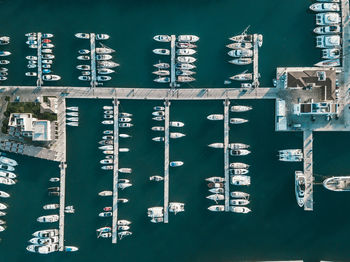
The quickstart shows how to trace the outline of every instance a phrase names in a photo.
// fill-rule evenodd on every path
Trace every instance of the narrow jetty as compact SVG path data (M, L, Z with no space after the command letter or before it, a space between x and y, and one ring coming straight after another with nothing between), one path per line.
M225 191L225 211L228 212L229 210L229 201L230 187L229 168L229 147L228 149L229 141L229 109L230 101L225 99L224 104L224 165Z
M259 79L258 62L258 51L259 47L258 42L258 34L254 34L253 37L253 72L253 86L255 87L259 87Z
M90 83L92 88L96 87L96 82L97 84L96 77L96 46L95 37L95 33L91 33L90 36L90 45L91 51L90 51L91 69L91 81Z
M118 178L119 172L118 174L119 164L119 125L118 127L119 121L119 102L116 98L114 101L114 130L113 134L114 138L114 156L113 160L114 164L113 173L113 208L112 229L112 243L117 243L117 234L118 212Z
M169 113L170 115L169 110L170 103L169 101L165 101L164 103L165 107L165 117L164 121L165 131L165 136L164 144L165 148L164 153L164 223L168 223L168 217L169 197Z
M303 145L304 163L303 161L304 166L305 184L304 205L304 210L308 211L312 211L313 209L313 135L312 130L305 130L303 133Z
M42 77L42 42L42 34L43 33L39 32L37 34L37 44L38 42L37 51L37 83L37 87L40 88L43 82Z
M171 71L170 87L176 87L176 72L175 68L176 60L175 62L176 50L175 45L176 37L175 35L171 35L171 63L170 67Z

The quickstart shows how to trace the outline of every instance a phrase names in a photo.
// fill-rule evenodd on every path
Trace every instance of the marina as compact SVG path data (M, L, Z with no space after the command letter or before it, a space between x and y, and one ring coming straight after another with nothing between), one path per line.
M113 166L113 208L112 229L112 243L117 243L117 236L118 230L117 232L118 220L118 191L119 169L119 102L116 98L113 103L114 129L113 135L114 137L114 145Z

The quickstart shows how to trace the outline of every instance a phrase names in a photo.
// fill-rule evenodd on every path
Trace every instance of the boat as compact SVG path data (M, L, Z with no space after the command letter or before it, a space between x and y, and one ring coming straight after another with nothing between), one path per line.
M79 123L77 122L67 122L66 125L78 127L76 126L79 126Z
M115 71L111 69L107 68L102 68L97 70L98 74L104 75L114 73Z
M130 183L120 183L117 185L118 189L120 189L122 190L128 187L131 187L133 185Z
M240 206L244 206L249 204L250 202L249 200L245 199L233 199L231 200L230 201L230 205Z
M211 188L223 188L224 184L225 183L216 183L210 182L209 184L208 182L208 187Z
M305 178L306 178L303 172L301 171L295 171L295 193L298 205L300 206L298 207L303 207L304 205L305 184Z
M132 234L132 232L128 231L121 231L123 232L119 232L118 235L118 236L120 240L127 236L133 235Z
M170 71L168 70L158 70L151 73L161 76L165 76L170 75Z
M85 55L85 54L89 54L90 52L90 50L86 49L80 49L79 51L78 49L78 54Z
M158 142L162 142L166 139L163 137L155 137L151 139L154 141Z
M169 167L178 167L183 165L185 163L181 161L171 161L169 165L171 166Z
M231 177L231 181L230 181L232 185L243 186L249 186L251 182L250 180L250 176L244 175L232 175Z
M6 45L10 43L10 38L6 36L2 36L4 37L0 37L0 45Z
M231 106L230 110L232 111L230 112L246 112L252 110L252 107L251 106L235 105L236 106Z
M213 194L211 195L210 195L206 197L207 199L212 200L216 202L221 200L225 200L223 199L225 198L223 194Z
M176 44L175 44L177 48L192 48L190 49L195 48L197 47L195 44L188 42L176 42Z
M97 54L96 56L96 60L102 61L107 60L108 60L112 59L112 55L106 54Z
M78 65L76 68L80 70L90 70L90 65Z
M61 77L57 75L46 74L48 75L43 75L42 78L44 81L57 81L61 79Z
M37 56L26 56L26 59L29 60L37 61Z
M10 64L10 61L8 60L0 60L0 65L5 65Z
M120 114L119 112L119 117L131 117L134 116L130 113L125 112L121 112Z
M7 51L0 51L0 56L7 56L11 55L11 52Z
M65 246L64 249L64 251L69 252L75 252L79 250L78 247L72 246Z
M0 191L0 197L2 198L6 198L10 197L10 194L6 192L2 191Z
M251 49L253 47L252 43L246 42L235 42L237 43L232 43L225 46L231 49Z
M177 69L184 70L191 70L195 68L196 68L196 66L192 64L186 63L177 63L176 66Z
M111 212L101 212L100 214L99 212L99 217L111 217L113 213Z
M103 145L105 146L100 146L99 149L104 150L113 150L113 145Z
M50 238L43 238L35 237L30 239L29 242L33 244L40 245L48 245L56 243L58 243L59 239L58 236L54 236Z
M5 216L6 214L6 212L0 211L0 216Z
M87 60L90 60L90 56L86 55L81 55L77 56L77 59L80 60L85 60L83 61Z
M58 251L58 244L52 244L50 245L30 245L26 247L27 251L35 253L43 254L47 254Z
M95 39L98 40L106 40L110 38L111 37L107 34L96 34Z
M113 165L104 165L106 166L102 166L101 169L106 170L113 170Z
M111 80L111 76L106 76L102 75L104 76L97 76L97 81L107 81Z
M230 118L230 124L240 124L248 122L248 120L241 118Z
M223 194L225 192L224 188L212 188L208 190L210 191L209 192L216 194Z
M42 238L47 238L57 236L59 233L58 229L45 229L47 230L42 230L34 232L32 235L32 236Z
M225 179L222 177L208 177L210 178L206 178L205 181L216 183L219 182L224 182Z
M71 107L67 107L66 109L70 111L78 112L79 108L77 107L73 107L75 106Z
M151 130L156 131L164 131L164 127L160 126L153 126L151 129Z
M43 42L42 45L43 48L54 48L54 45L51 43L47 43Z
M168 49L155 49L154 48L153 53L160 55L170 55L170 50Z
M156 111L152 112L152 115L155 116L164 116L165 114L165 112L163 111Z
M112 196L113 194L113 192L111 191L101 191L101 193L100 191L98 195L101 196Z
M154 64L153 66L159 69L166 69L170 68L170 64L168 63L156 63L158 64Z
M207 118L209 120L222 120L224 119L224 115L222 114L210 114L212 115L208 115Z
M7 80L7 77L1 76L0 77L0 81L4 81Z
M49 194L47 195L52 196L60 196L60 192L53 192L51 191L47 193Z
M240 81L252 80L252 73L243 73L235 75L231 77L230 78L230 79Z
M58 177L53 177L48 180L51 182L59 182L60 180L60 178Z
M53 62L53 60L47 59L43 59L42 62L44 64L52 64Z
M79 118L77 117L69 117L65 119L68 121L78 122L79 120Z
M181 76L190 76L194 74L196 74L196 72L188 70L176 70L176 75Z
M0 76L7 76L9 74L6 72L0 72Z
M249 194L249 193L237 191L234 191L230 193L230 195L232 198L247 199L248 199L250 195Z
M301 162L303 159L303 153L301 149L286 149L284 150L279 150L279 159L280 161L295 162Z
M103 227L99 228L95 231L103 233L107 232L111 232L112 231L111 227Z
M246 149L233 149L231 150L230 151L230 155L233 156L243 156L247 155L251 153L252 152Z
M106 68L111 68L118 67L119 65L119 64L112 61L98 61L97 64L98 65L97 69Z
M252 57L253 55L253 51L249 49L236 49L234 50L230 50L228 53L229 56L234 57Z
M54 35L50 33L43 33L42 36L42 38L52 38Z
M150 221L150 222L155 223L160 223L164 222L164 218L162 217L153 217Z
M323 186L327 189L333 191L339 192L346 191L350 191L350 176L335 176L328 178L323 181ZM298 172L297 170L296 172Z
M230 206L230 210L231 212L240 213L248 213L252 211L249 208L240 206Z
M170 137L171 139L175 139L180 138L185 136L185 134L177 132L170 132Z
M341 18L339 14L334 12L328 12L324 13L320 13L316 14L316 25L333 25L340 24L341 22Z
M316 47L319 48L339 48L341 45L341 39L339 35L319 35L321 36L316 36Z
M79 113L77 112L67 112L66 115L69 116L78 117L79 115Z
M49 187L48 190L51 191L60 191L60 187Z
M14 179L17 177L16 174L12 173L14 172L2 171L0 169L0 177Z
M97 47L95 50L97 54L110 54L116 51L112 49L107 47ZM101 45L103 46L102 43Z
M241 42L252 42L253 40L253 35L249 35L245 33L242 33L242 34L234 36L228 39L232 40L230 41Z
M121 117L120 119L119 117L119 122L126 123L130 122L133 120L131 118L127 117Z
M130 123L119 123L118 126L122 128L132 127L134 125Z
M186 56L190 56L196 53L196 50L192 49L177 49L176 53L177 55Z
M121 168L117 170L120 172L123 173L132 173L132 169L130 168Z
M46 74L53 72L49 69L44 69L41 71L45 74Z
M223 212L225 209L224 205L211 205L213 206L209 206L208 209L209 211L218 212Z
M0 210L4 210L7 209L7 205L2 203L0 203Z
M59 216L57 215L49 215L45 216L41 216L37 218L37 221L43 223L53 223L58 221L59 220Z
M75 213L75 210L73 206L66 206L64 210L65 213Z
M5 164L0 164L0 169L2 169L8 171L14 171L15 169L13 166Z
M99 162L102 164L113 164L113 160L111 159L104 159Z
M341 31L341 27L338 25L331 25L327 26L322 26L316 27L313 31L314 33L319 34L339 34Z
M7 68L1 67L0 68L0 72L7 72L9 70Z
M192 43L193 42L197 42L199 39L199 37L195 35L179 35L177 39L179 43L180 42L188 42Z
M6 227L4 226L0 226L0 232L2 232L6 230Z
M59 204L47 204L43 206L43 209L46 210L51 210L58 209L59 208Z
M340 66L340 59L330 59L328 60L324 60L319 62L313 65L320 67L333 67Z
M208 146L214 148L224 148L224 144L222 143L211 143L213 144L209 144Z
M50 54L52 53L52 49L47 48L43 48L42 51L42 53L45 55L42 55L42 58L47 59L52 59L56 57L53 55L46 56L46 54Z
M184 203L176 202L170 202L169 205L168 209L170 213L171 212L175 214L175 215L180 212L184 212L185 211L184 207L185 205Z
M155 176L151 176L150 179L149 177L150 181L158 181L156 182L160 181L163 181L164 179L164 178L160 176L154 175Z
M158 121L162 121L166 118L163 116L155 116L157 117L153 117L152 119Z
M116 200L118 201L116 202L121 203L127 203L129 200L125 198L120 198ZM125 180L127 180L126 178ZM129 181L129 180L128 179L128 181Z
M195 81L195 78L188 76L178 76L177 79L178 82L190 82Z
M229 169L229 173L232 175L244 175L248 173L250 171L247 169L240 168L236 169Z
M51 65L49 64L42 64L42 68L46 69L51 68Z
M197 59L193 57L189 56L178 56L176 59L177 62L180 63L185 63L190 64L196 62Z
M233 149L246 149L250 147L249 145L241 143L230 143L229 145L228 143L228 148Z
M248 169L249 167L249 165L244 163L236 162L230 164L230 168L239 169Z
M86 33L77 33L76 32L75 37L82 39L89 39L90 38L90 34Z
M252 59L250 58L237 58L239 59L234 59L229 61L229 63L235 64L238 65L247 65L252 63Z
M119 148L119 152L128 152L131 150L128 148Z
M179 121L170 121L169 124L170 127L183 127L184 125L185 124Z
M168 35L157 35L153 37L154 40L160 42L169 42L171 41L171 37Z
M127 220L118 220L117 225L120 226L127 226L131 224L131 222Z
M340 57L340 53L341 53L340 49L334 48L330 48L332 49L323 49L322 52L322 58L325 59L338 59Z
M100 123L107 125L110 125L114 123L114 121L112 120L104 120Z
M106 238L111 238L112 234L111 232L107 232L103 233L101 233L97 236L99 237Z
M340 11L340 9L339 4L335 3L313 3L310 7L309 6L310 10L317 12L336 12Z

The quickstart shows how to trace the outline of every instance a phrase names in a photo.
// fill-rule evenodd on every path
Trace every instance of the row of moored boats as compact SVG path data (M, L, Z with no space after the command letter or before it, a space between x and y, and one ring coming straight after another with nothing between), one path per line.
M8 68L4 67L4 66L9 64L10 62L9 60L3 59L1 58L11 55L11 52L2 50L0 50L0 81L4 81L7 80L8 72ZM0 36L0 47L3 46L8 45L10 42L10 37L6 36Z
M66 113L66 124L70 126L75 126L75 127L79 126L79 108L76 106L66 107L67 112Z

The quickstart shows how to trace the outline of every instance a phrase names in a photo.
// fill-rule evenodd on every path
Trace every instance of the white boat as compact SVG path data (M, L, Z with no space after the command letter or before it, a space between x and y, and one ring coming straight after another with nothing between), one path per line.
M0 65L5 65L10 64L10 61L8 60L0 60Z
M0 45L6 45L10 43L10 38L6 36L2 36L1 38L0 36Z
M169 42L171 41L171 37L168 35L157 35L153 37L154 40L160 42Z
M232 43L225 46L231 49L249 49L253 47L252 43L246 42L235 42L237 43Z
M189 56L178 56L176 59L177 62L182 63L188 63L188 64L196 62L197 59L193 57Z
M164 179L163 177L155 175L156 176L152 176L148 179L150 179L150 181L158 181L156 182L161 181L165 180Z
M169 124L170 127L183 127L184 125L184 123L179 121L170 121Z
M322 58L325 59L336 59L340 58L340 53L341 53L340 49L334 48L330 48L332 49L323 49L322 52Z
M104 75L114 73L115 71L111 69L107 68L102 68L97 70L98 74Z
M118 220L117 225L120 226L126 226L131 224L131 222L127 220Z
M0 191L0 197L2 198L6 198L10 197L10 194L6 192L2 191Z
M58 221L59 220L59 216L57 215L48 215L44 216L41 216L37 218L37 221L43 223L53 223Z
M156 137L152 138L153 141L160 142L164 142L165 140L165 138L163 137Z
M248 120L241 118L230 118L230 124L240 124L248 122Z
M79 123L77 122L67 122L66 125L78 127L76 126L79 126Z
M104 150L113 150L113 145L103 145L105 146L100 146L99 149Z
M230 169L229 172L231 175L244 175L248 173L250 171L247 169L240 168L236 169Z
M42 51L43 54L51 54L52 53L52 49L47 48L43 48ZM49 57L47 56L42 56L42 58L47 59L52 59L55 57L53 55Z
M180 138L185 136L185 134L177 132L170 132L170 138L175 139Z
M101 191L101 193L100 191L98 195L101 196L112 196L113 194L113 192L111 191Z
M171 166L169 167L178 167L183 165L184 163L181 161L171 161L169 165Z
M319 34L339 34L341 31L341 27L338 25L332 25L328 26L322 26L316 27L313 31L314 33Z
M350 191L350 176L334 176L329 178L328 178L323 181L323 186L327 189L332 191L339 192ZM302 172L300 171L296 171L296 173L298 172Z
M304 205L305 186L305 176L303 172L301 171L295 171L295 193L298 205L301 207L305 206Z
M27 72L26 71L25 76L29 76L30 77L31 76L36 77L37 75L37 73L35 72Z
M176 75L181 76L190 76L196 74L196 72L188 70L176 70Z
M53 177L48 180L51 182L59 182L60 180L60 178L58 177Z
M333 67L340 66L340 59L330 59L328 60L324 60L319 62L315 64L315 66L322 67Z
M159 69L166 69L170 68L170 64L168 63L156 63L158 64L154 64L153 66Z
M112 79L111 76L107 76L103 75L101 76L97 76L97 81L108 81Z
M233 149L246 149L250 147L249 145L241 143L230 143L229 145L228 143L228 148Z
M47 254L58 251L58 244L53 244L51 245L30 245L26 247L27 251L35 253L43 254Z
M165 114L165 112L163 111L156 111L152 112L152 115L155 116L164 116Z
M159 78L155 78L154 81L160 83L169 83L170 81L170 77L157 77Z
M111 37L107 34L96 34L95 39L98 40L106 40L110 38Z
M253 55L253 51L249 49L236 49L234 50L230 50L228 53L229 56L234 57L252 57Z
M128 174L132 173L132 169L130 168L121 168L117 170L122 173L128 173Z
M188 76L178 76L177 79L178 82L190 82L195 81L195 78Z
M131 150L128 148L119 148L119 152L128 152Z
M230 109L231 111L232 112L246 112L252 110L252 107L251 106L235 105L233 107L232 105Z
M230 210L231 212L240 213L248 213L252 211L249 208L240 206L230 206Z
M105 165L107 166L102 166L101 169L106 170L113 170L113 165Z
M179 35L177 39L180 42L197 42L199 39L199 37L195 35Z
M245 33L242 33L242 34L234 36L228 39L232 40L230 41L241 42L252 42L253 40L253 35L249 35Z
M162 121L166 118L163 116L155 116L157 117L153 117L152 119L158 121Z
M97 69L106 68L111 68L118 67L119 65L119 64L112 61L99 61L97 62L98 66Z
M12 172L5 171L1 171L0 169L0 177L11 178L9 179L14 179L18 176Z
M317 12L336 12L340 11L340 9L339 4L335 3L315 3L309 6L310 10Z
M121 231L123 232L119 232L118 235L118 236L120 240L127 236L133 235L132 234L132 232L128 231Z
M177 48L189 48L193 49L191 48L195 48L198 46L194 44L189 42L176 42L175 45Z
M113 106L103 106L103 110L113 110L114 109Z
M77 112L67 112L66 114L67 116L78 117L79 115L79 113Z
M196 68L196 66L192 64L186 63L177 63L176 66L177 69L184 70L191 70L195 68Z
M0 169L2 169L8 171L14 171L15 169L13 166L5 164L0 164Z
M64 249L66 252L75 252L79 250L78 247L72 246L65 246Z
M316 14L316 25L333 25L340 24L341 22L341 18L339 14L334 12L328 12L324 13L320 13Z
M250 202L249 200L245 199L233 199L231 200L230 201L230 205L240 206L244 206L249 204Z
M59 204L47 204L43 206L43 209L46 210L54 210L59 208Z
M104 120L100 123L107 125L110 125L114 123L114 121L112 120Z
M43 238L35 237L30 239L29 242L33 244L40 245L48 245L56 243L58 243L59 239L58 236L54 236L50 238Z
M103 233L99 233L98 235L98 239L99 237L106 238L111 238L112 234L111 232L105 232Z
M249 194L249 193L237 191L234 191L230 193L230 195L232 198L247 199L248 199L250 195Z
M54 45L51 43L42 43L42 47L45 48L54 48Z
M119 123L118 126L122 128L132 127L134 125L130 123Z
M0 51L0 56L7 56L11 55L11 52L7 51Z
M79 120L79 118L77 117L69 117L65 119L68 121L78 122Z
M112 49L104 46L101 44L103 47L97 47L95 50L97 54L110 54L116 51Z
M76 68L80 70L90 70L90 65L78 65Z
M236 162L232 163L230 165L231 168L240 169L248 169L249 167L249 165L244 163Z
M210 191L209 192L216 194L223 194L225 192L224 188L212 188L208 190Z
M224 143L211 143L213 144L209 144L208 146L214 148L224 148Z
M29 60L37 61L37 56L26 56L26 59Z
M6 230L6 227L4 226L0 226L0 232L2 232Z
M61 77L57 75L46 74L48 75L43 75L42 78L44 81L57 81L61 79Z
M78 49L78 54L85 55L85 54L89 54L90 52L90 50L86 49L80 49L79 51Z
M112 55L106 54L97 54L96 56L96 60L100 61L104 61L112 59Z
M67 107L66 109L70 111L78 112L79 110L79 108L74 106L72 107Z
M99 217L111 217L113 213L109 211L110 212L103 212L99 213Z
M119 112L119 117L131 117L134 116L130 113L125 112L121 112L120 114Z
M233 156L243 156L247 155L251 153L252 152L246 149L233 149L231 150L230 151L230 155Z
M286 149L284 150L279 150L279 159L280 161L293 162L301 162L303 159L303 153L301 149Z
M99 162L102 164L113 164L113 160L111 159L104 159Z
M225 209L224 205L211 205L213 206L209 206L208 209L209 211L218 212L223 212Z
M208 115L207 118L209 120L222 120L224 119L224 115L222 114L210 114L212 115Z
M5 216L6 214L6 212L2 211L0 211L0 216Z
M4 210L7 209L7 205L2 203L0 203L0 210Z
M222 177L208 177L210 178L206 178L205 181L216 183L219 182L224 182L225 179Z
M165 76L170 75L170 71L168 70L157 70L151 73L153 73L153 74L161 76Z
M243 186L249 186L251 182L250 180L250 176L244 175L232 175L231 177L231 181L230 181L232 185Z
M176 54L179 55L186 56L190 56L196 53L196 50L192 49L177 49Z
M211 195L210 195L206 197L207 199L212 200L216 202L221 200L225 200L223 199L225 198L223 194L213 194Z
M82 39L89 39L90 38L90 34L86 33L77 33L76 32L75 37Z
M42 36L42 38L52 38L54 35L50 33L43 33Z
M164 131L164 127L160 126L153 126L151 129L151 130L156 131Z
M160 55L170 55L170 50L168 49L155 49L154 48L153 53Z
M339 35L319 35L321 36L316 36L316 47L319 48L339 48L341 45L341 39Z
M131 187L133 185L130 183L119 183L117 187L122 190L128 187Z
M90 56L86 55L79 55L81 56L77 56L78 61L79 60L81 60L85 61L90 60Z
M223 188L224 187L224 183L216 182L217 183L210 182L209 184L208 182L208 187L211 188Z
M249 80L252 80L252 73L242 73L240 74L235 75L229 78L232 80L243 81Z
M100 227L102 228L98 228L96 231L101 233L110 232L112 231L111 227Z
M247 65L252 63L252 59L250 58L237 58L239 59L234 59L229 61L229 63L235 64L238 65Z
M175 214L175 215L180 212L184 212L185 211L184 207L185 205L184 203L176 202L170 202L169 205L168 209L170 213L171 212Z
M0 81L4 81L7 80L7 77L1 76L0 77Z
M49 229L45 230L42 230L34 232L32 235L35 237L45 238L50 237L57 236L59 233L58 229Z

